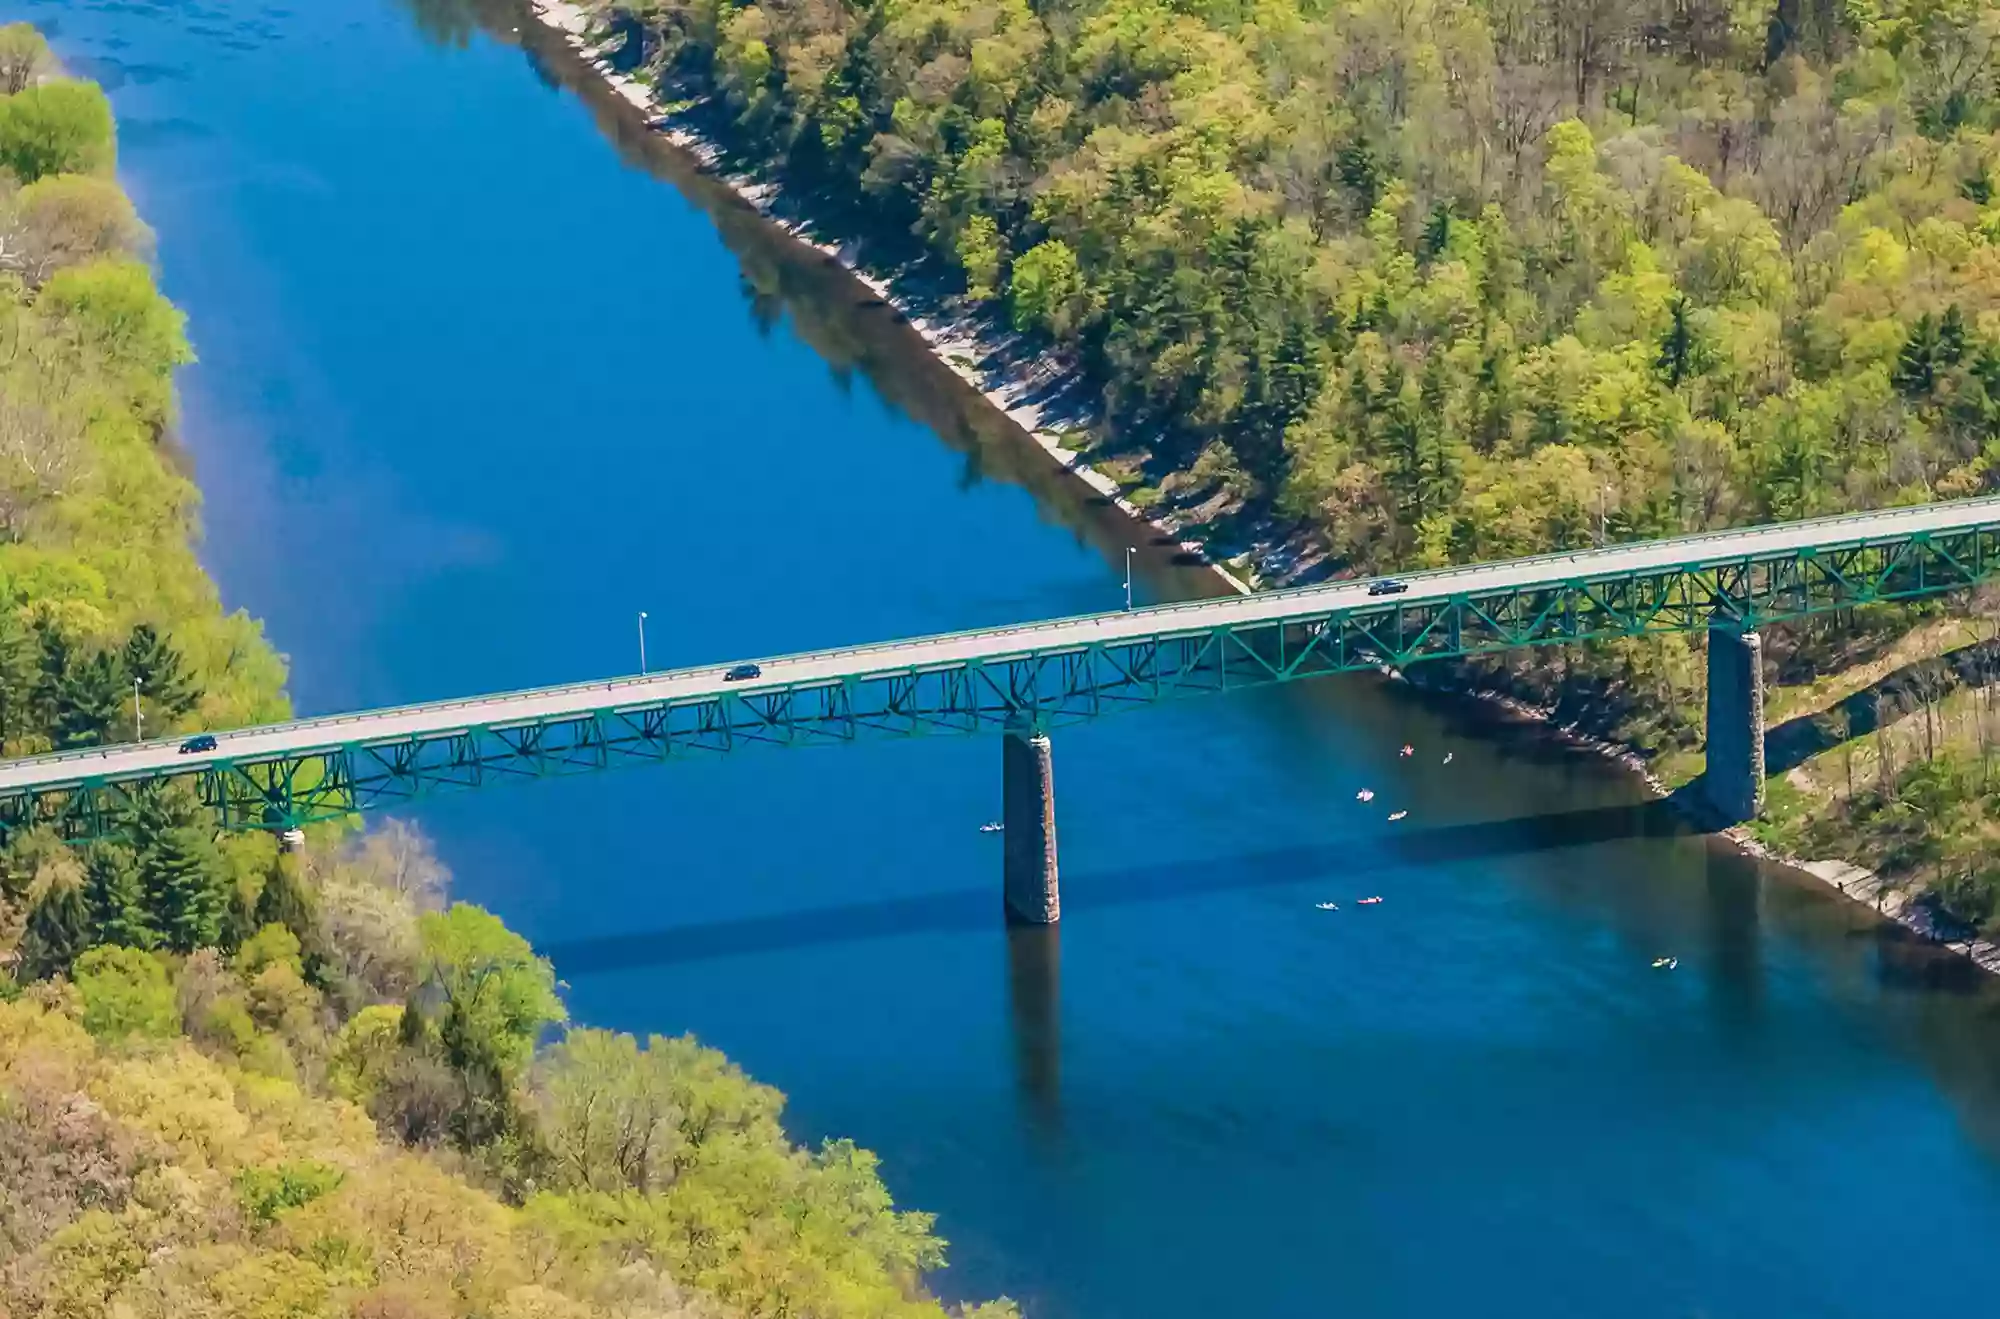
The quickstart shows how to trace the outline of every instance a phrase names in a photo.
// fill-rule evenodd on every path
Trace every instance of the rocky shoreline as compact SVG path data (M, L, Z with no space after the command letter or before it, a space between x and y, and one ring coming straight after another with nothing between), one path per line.
M885 280L860 265L852 248L826 242L806 220L779 213L777 188L769 183L723 170L724 152L712 141L690 128L652 86L615 68L608 49L591 43L591 16L567 0L527 0L534 18L562 37L614 92L647 116L649 126L671 144L693 156L773 224L802 244L837 262L874 295L902 315L944 365L1019 427L1051 460L1130 517L1177 541L1182 552L1202 556L1205 565L1238 593L1251 594L1253 587L1245 575L1210 557L1201 541L1182 538L1186 529L1175 519L1149 513L1125 497L1118 483L1063 443L1077 428L1072 418L1047 406L1067 374L1063 365L1044 356L1022 361L972 317L918 309ZM1004 363L999 369L981 364Z
M1147 512L1126 498L1116 482L1063 443L1077 427L1074 418L1051 410L1046 401L1062 395L1064 365L1043 356L1022 361L971 316L921 310L902 297L886 280L860 266L854 250L824 241L805 220L780 213L778 188L767 182L726 170L723 150L683 121L684 106L668 106L653 87L615 67L609 50L591 42L591 15L567 0L526 0L530 14L572 48L616 94L645 115L649 128L704 166L769 221L798 242L837 262L876 297L897 310L926 343L934 357L1007 417L1058 466L1137 521L1175 539L1185 530L1176 519ZM1719 835L1746 853L1810 876L1880 916L1968 959L1986 971L2000 976L2000 942L1952 937L1938 927L1933 911L1912 896L1887 885L1879 875L1845 861L1803 859L1775 853L1740 826L1721 830ZM1637 776L1657 797L1672 798L1673 790L1653 774L1645 759L1628 747L1573 726L1555 726L1551 712L1500 691L1453 689L1455 694L1493 704L1517 716L1548 725L1568 741L1602 756ZM1253 593L1250 577L1208 557L1201 542L1183 539L1181 549L1202 556L1206 566L1238 593ZM1276 543L1252 546L1251 558L1278 557Z

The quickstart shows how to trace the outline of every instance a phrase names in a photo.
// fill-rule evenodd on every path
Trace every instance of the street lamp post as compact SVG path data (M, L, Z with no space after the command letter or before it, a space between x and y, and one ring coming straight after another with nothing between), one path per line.
M640 671L642 676L646 676L647 670L645 623L649 615L641 610L638 614L638 628Z
M140 700L141 679L134 678L133 683L134 714L135 720L135 742L143 742L143 718Z
M1125 576L1124 580L1125 608L1129 612L1133 606L1133 588L1132 565L1135 548L1128 546L1125 552Z

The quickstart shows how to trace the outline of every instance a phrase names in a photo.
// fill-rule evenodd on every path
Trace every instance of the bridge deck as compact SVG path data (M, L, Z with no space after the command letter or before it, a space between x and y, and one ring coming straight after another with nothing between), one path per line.
M2000 498L1984 498L1686 537L1406 575L1408 592L1387 598L1369 597L1369 580L1350 581L1241 597L1167 605L762 659L762 677L747 683L724 684L726 664L298 721L219 733L215 751L181 755L176 741L157 741L46 755L0 764L0 794L56 789L89 781L120 780L191 773L210 763L278 759L379 742L446 736L473 727L489 729L554 721L600 711L861 680L888 674L918 673L1120 643L1194 635L1215 629L1323 617L1345 611L1417 606L1535 589L1560 588L1674 570L1685 572L1922 538L1941 532L2000 531Z

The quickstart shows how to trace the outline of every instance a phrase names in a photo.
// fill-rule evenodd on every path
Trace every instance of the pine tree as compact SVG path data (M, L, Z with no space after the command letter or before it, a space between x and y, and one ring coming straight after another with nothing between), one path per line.
M1426 261L1435 261L1444 253L1450 242L1454 218L1449 202L1440 201L1436 204L1427 220L1421 243L1421 254Z
M1965 357L1967 345L1967 330L1960 307L1955 303L1948 307L1939 322L1936 345L1936 360L1939 366L1946 368L1958 365Z
M94 844L85 855L86 891L98 942L149 950L158 946L161 939L147 902L147 895L138 857L128 846L112 843Z
M67 970L72 961L91 944L90 912L81 889L74 882L58 881L47 890L32 911L19 946L19 969L25 978L42 979Z
M229 868L200 804L186 791L169 789L154 796L141 807L136 832L140 840L139 867L148 907L165 946L178 953L219 944L225 920L230 910L232 889Z
M36 669L31 706L33 724L37 731L49 732L53 730L59 705L59 689L72 661L72 649L68 640L56 627L44 620L37 623L35 629L37 637Z
M178 718L193 709L200 699L201 691L186 674L181 654L149 624L141 623L134 628L123 650L123 665L127 680L137 679L147 701L168 718Z
M1670 308L1670 325L1662 337L1655 365L1671 389L1678 389L1683 380L1694 372L1697 353L1697 342L1691 321L1688 300L1681 295L1675 299Z
M57 684L54 735L58 746L74 747L100 744L118 717L125 692L125 684L119 664L110 651L97 651L81 662L69 661Z
M257 928L276 923L291 931L299 939L302 965L308 979L318 983L325 969L325 948L322 940L317 906L311 894L300 880L296 856L281 854L269 870L255 904L253 926Z
M1940 344L1937 327L1930 313L1926 312L1918 318L1899 353L1892 377L1892 383L1899 393L1912 400L1928 398L1935 387Z
M4 752L4 744L42 730L36 718L39 650L37 640L16 611L0 608L0 752Z

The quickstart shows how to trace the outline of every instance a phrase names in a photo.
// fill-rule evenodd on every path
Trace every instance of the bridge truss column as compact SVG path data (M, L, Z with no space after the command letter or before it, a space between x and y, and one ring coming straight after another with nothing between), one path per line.
M1764 686L1761 639L1754 631L1740 631L1719 622L1708 629L1706 738L1707 744L1703 792L1708 802L1732 824L1754 819L1763 808L1765 768Z
M1003 737L1004 906L1010 924L1055 925L1060 915L1054 793L1051 742L1046 733L1031 729L1009 730Z

